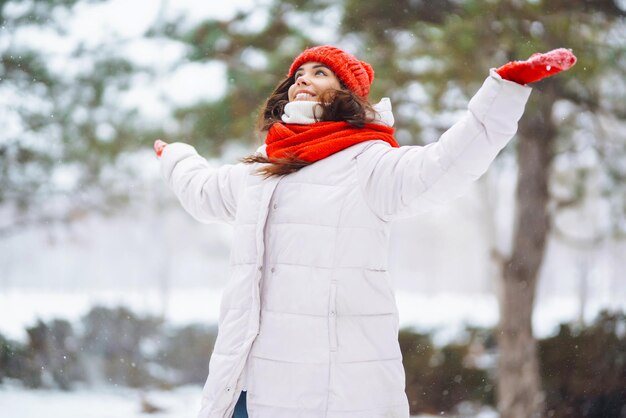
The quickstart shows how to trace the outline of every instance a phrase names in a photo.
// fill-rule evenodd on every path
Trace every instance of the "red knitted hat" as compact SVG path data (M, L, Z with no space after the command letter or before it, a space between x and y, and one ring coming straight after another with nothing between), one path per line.
M367 98L371 84L374 78L374 73L373 69L369 64L338 48L331 46L319 46L305 49L300 55L296 57L289 70L288 76L292 76L300 66L308 62L318 62L323 64L330 68L338 78L342 81L345 86L357 95L363 98Z

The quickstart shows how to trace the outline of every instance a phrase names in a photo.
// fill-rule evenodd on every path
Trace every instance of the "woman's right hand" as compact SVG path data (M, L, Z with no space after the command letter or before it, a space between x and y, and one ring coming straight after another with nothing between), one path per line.
M162 152L164 148L168 145L167 143L159 139L155 140L153 147L157 156L157 157L161 157Z
M528 59L524 61L512 61L497 69L496 72L504 79L518 83L523 85L534 82L566 70L572 67L576 63L577 59L571 50L563 48L559 48L545 53L538 53L534 54Z

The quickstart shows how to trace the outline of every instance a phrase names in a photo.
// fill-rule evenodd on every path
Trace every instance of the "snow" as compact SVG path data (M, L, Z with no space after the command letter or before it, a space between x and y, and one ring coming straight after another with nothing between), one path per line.
M41 417L56 418L144 418L148 416L156 418L196 418L200 406L201 388L193 386L182 387L171 391L121 388L112 387L82 388L69 392L64 392L52 390L29 390L22 388L15 384L0 385L0 409L3 413L3 417L18 418L37 418ZM163 411L150 414L140 412L142 399L146 400L150 403ZM497 414L489 409L484 409L473 418L498 418ZM419 415L412 418L435 418L431 415ZM452 415L442 413L436 417ZM469 418L473 417L464 414L463 417Z
M69 392L63 392L55 390L28 390L15 385L8 385L0 385L0 410L3 416L9 418L59 417L68 418L139 418L149 416L141 411L141 399L145 399L151 404L162 409L162 412L155 413L148 415L157 418L195 418L200 407L200 387L183 387L171 391L119 388L113 387L83 388Z

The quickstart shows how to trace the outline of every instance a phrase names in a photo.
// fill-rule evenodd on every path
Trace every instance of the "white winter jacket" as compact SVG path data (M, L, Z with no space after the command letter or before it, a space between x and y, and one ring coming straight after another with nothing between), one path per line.
M204 389L200 418L231 418L243 385L243 373L246 369L249 418L408 418L409 408L404 390L405 378L398 341L398 313L388 274L387 246L390 220L414 214L427 206L456 197L483 173L515 133L531 88L503 80L493 71L469 104L467 114L432 145L393 148L383 141L369 141L355 145L286 176L265 179L254 172L259 166L239 164L212 168L188 145L174 142L165 148L161 158L163 175L185 209L201 222L225 221L235 226L231 261L231 276L222 299L218 338L210 360L208 377Z

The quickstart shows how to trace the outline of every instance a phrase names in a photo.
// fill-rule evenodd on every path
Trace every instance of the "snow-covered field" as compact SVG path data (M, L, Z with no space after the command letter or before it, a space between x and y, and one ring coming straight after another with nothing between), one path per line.
M193 386L185 387L170 391L139 390L110 387L78 389L70 392L64 392L53 390L26 390L12 383L0 385L0 415L4 418L145 418L149 417L160 418L196 418L199 407L201 388ZM443 414L438 416L462 418L497 418L497 414L490 410L486 410L476 415L457 415ZM160 410L149 414L142 411L142 399ZM434 418L434 416L419 415L413 418Z
M26 390L13 385L0 385L0 416L7 418L136 418L144 417L173 418L195 418L199 409L200 395L200 387L187 387L171 391L160 391L136 390L124 388L106 387L95 389L80 389L69 392L63 392L55 390ZM142 412L142 398L162 411L149 414Z

